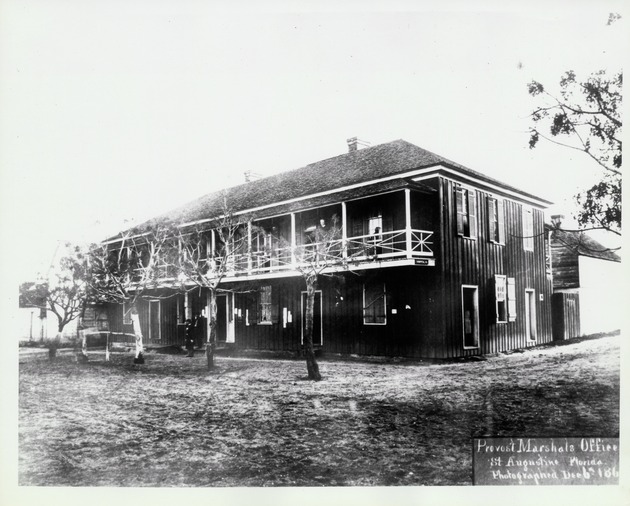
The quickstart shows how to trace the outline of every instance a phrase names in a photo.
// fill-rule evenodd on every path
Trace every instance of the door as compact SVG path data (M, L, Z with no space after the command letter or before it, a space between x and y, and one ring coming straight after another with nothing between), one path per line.
M150 301L149 306L149 338L151 342L159 342L161 337L160 334L160 301Z
M227 340L227 298L224 294L216 297L217 309L216 321L217 341L220 343L225 343Z
M462 285L462 316L463 338L464 349L479 348L479 317L478 290L477 286L471 285Z
M535 292L533 289L526 289L525 294L525 301L526 309L525 313L526 319L526 333L528 341L536 341L537 335L536 315Z
M318 290L315 293L313 313L313 346L322 346L323 342L322 309L322 292ZM304 341L305 330L306 324L306 320L305 315L306 311L307 293L302 291L301 311L302 329L301 333L302 339L302 344Z

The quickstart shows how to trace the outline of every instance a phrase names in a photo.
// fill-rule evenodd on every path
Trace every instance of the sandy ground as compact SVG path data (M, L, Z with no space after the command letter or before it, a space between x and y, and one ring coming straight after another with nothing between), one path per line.
M20 365L19 422L19 485L189 486L467 485L472 483L471 437L478 436L619 436L619 335L471 361L442 364L416 363L372 363L323 360L319 363L324 379L320 382L305 381L306 369L303 361L218 357L216 371L208 373L202 353L191 359L181 355L147 354L145 366L133 366L131 354L114 353L111 362L105 364L103 352L90 352L89 364L76 364L71 355L63 355L53 364L42 358L25 360Z

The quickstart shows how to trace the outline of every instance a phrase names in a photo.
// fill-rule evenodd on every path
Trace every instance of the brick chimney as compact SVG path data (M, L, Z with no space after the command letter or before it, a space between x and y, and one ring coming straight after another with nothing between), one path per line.
M553 226L557 229L561 228L563 220L564 220L565 216L561 214L551 215L551 221Z
M254 172L251 170L249 170L244 172L244 176L245 182L250 182L258 180L262 178L262 175Z
M348 148L348 152L352 152L365 148L370 147L370 143L366 141L361 140L356 137L352 137L352 138L347 139Z

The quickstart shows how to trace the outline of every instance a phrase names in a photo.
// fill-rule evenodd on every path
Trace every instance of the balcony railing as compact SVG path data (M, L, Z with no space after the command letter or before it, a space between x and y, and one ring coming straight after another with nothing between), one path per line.
M335 266L344 263L354 265L381 260L386 260L399 258L432 257L434 253L432 248L433 244L433 231L410 229L385 232L377 234L350 237L346 239L339 239L322 243L310 243L301 245L294 248L287 246L280 247L266 251L259 251L234 255L230 265L235 267L228 274L258 274L290 270L311 264Z

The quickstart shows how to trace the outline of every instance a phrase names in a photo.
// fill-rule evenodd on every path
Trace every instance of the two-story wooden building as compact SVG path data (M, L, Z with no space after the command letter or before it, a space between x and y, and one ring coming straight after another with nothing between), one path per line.
M224 194L236 216L244 216L255 230L247 249L234 259L234 269L224 278L218 302L218 340L241 349L300 351L302 344L306 284L295 268L293 251L312 240L315 229L339 223L338 247L331 249L345 268L329 268L330 276L321 276L316 296L314 342L324 353L442 358L492 353L551 341L551 281L546 272L543 209L551 203L401 140L362 149L351 138L348 153L290 171L210 194L161 218L192 226L211 222L221 211ZM150 343L180 343L184 317L207 311L207 294L198 289L166 299L145 301L141 306L143 333ZM110 323L112 330L129 331L122 306L110 307Z

